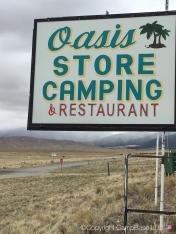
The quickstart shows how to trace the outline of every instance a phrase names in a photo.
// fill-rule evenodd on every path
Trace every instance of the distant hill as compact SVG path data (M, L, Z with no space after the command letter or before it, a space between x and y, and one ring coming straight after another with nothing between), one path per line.
M66 140L62 140L44 139L28 137L0 137L0 151L55 151L66 150L70 150L74 151L74 149L78 151L78 150L83 151L90 150L88 151L94 150L99 146L94 146L86 144L87 143L82 143Z
M15 136L22 137L28 137L44 139L64 140L74 141L79 142L92 142L97 139L104 138L104 137L112 135L112 133L110 132L89 132L81 131L77 132L69 131L28 131L24 128L16 128L12 129L8 129L2 130L0 128L0 137L17 137Z
M112 149L119 148L140 149L155 148L156 144L156 133L140 133L128 132L130 133L112 134L105 137L100 135L100 137L97 136L97 138L87 142L85 137L81 142L77 140L67 140L45 139L32 137L22 136L8 136L0 137L0 151L58 151L62 150L79 151L90 151L101 150L103 148L114 148ZM170 148L176 148L176 134L171 133L166 139L166 146L168 144ZM161 137L160 139L160 146L161 144Z
M116 134L106 137L102 138L99 140L97 139L95 143L96 146L104 147L119 148L131 148L135 149L146 148L155 148L156 144L156 133L146 133L140 132L142 133L136 132L137 133L131 132L128 133ZM176 134L174 133L170 133L168 134L170 135L166 134L166 145L169 145L170 148L176 148ZM161 144L161 136L160 138L160 146Z

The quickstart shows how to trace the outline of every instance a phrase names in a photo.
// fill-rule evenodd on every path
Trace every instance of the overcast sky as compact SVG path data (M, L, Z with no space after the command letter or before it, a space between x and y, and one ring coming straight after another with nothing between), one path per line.
M64 16L83 15L104 14L107 9L111 14L118 13L140 12L153 11L161 11L165 9L165 0L87 0L18 0L0 0L0 131L2 130L16 128L20 127L26 129L27 122L28 100L29 90L31 58L32 36L33 22L34 18L60 17ZM176 10L176 0L170 0L169 10Z

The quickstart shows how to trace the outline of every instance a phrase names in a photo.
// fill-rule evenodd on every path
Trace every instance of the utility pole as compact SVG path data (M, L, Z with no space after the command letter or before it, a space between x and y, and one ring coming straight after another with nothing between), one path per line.
M159 165L159 158L156 158L156 168L155 183L155 206L157 206L158 202L158 179ZM159 133L157 133L156 144L156 157L160 156L159 155L159 135L160 137Z
M166 0L165 7L165 11L168 11L169 9L169 0Z

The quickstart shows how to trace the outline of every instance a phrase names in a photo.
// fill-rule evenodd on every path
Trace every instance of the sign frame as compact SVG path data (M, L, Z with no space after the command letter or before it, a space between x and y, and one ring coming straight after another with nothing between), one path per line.
M64 17L48 18L38 19L34 19L34 24L32 44L31 70L30 83L29 103L28 110L28 115L27 130L34 130L57 131L176 131L176 94L174 99L175 103L174 104L174 124L61 124L63 123L53 124L33 123L32 120L33 112L34 90L35 68L36 49L37 29L37 23L42 22L66 21L94 20L99 19L127 18L137 17L160 16L176 15L176 11L162 11L158 12L154 12L132 13L119 14L99 15L75 16ZM176 90L176 63L175 65L175 92ZM175 63L176 61L176 42L175 44Z

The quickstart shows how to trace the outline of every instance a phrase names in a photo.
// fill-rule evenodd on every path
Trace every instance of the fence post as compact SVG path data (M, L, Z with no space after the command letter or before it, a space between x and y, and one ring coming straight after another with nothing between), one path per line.
M110 176L110 166L108 161L107 165L108 169L108 176Z

